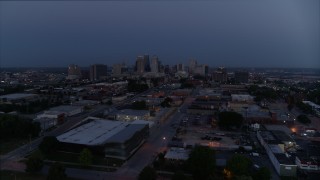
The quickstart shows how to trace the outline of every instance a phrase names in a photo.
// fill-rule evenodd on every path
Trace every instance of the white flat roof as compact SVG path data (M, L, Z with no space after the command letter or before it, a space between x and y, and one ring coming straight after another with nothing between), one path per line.
M113 121L101 119L89 119L88 122L73 129L57 137L57 139L61 142L78 144L89 145L93 146L94 145L101 145L105 143L110 142L122 143L128 139L137 131L142 129L147 124L131 124L126 122L118 121Z
M78 144L93 145L97 145L102 144L108 139L125 128L125 126L129 124L124 122L118 121L98 120L94 120L90 122L82 125L63 134L57 137L57 139L61 142L74 143Z

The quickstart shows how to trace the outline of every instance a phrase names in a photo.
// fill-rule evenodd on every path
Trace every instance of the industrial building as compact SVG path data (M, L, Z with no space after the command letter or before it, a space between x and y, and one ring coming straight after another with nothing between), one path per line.
M15 93L13 94L9 94L0 96L0 104L22 104L34 101L39 100L39 95L35 94L19 93Z
M145 141L149 134L149 127L148 123L143 122L139 121L140 122L129 123L121 121L114 121L90 117L85 119L81 124L74 128L57 137L58 140L61 144L61 149L68 152L80 152L83 148L87 148L91 150L93 154L125 160L129 158Z
M83 113L83 107L81 106L76 106L66 105L63 105L55 107L48 109L50 110L45 111L45 113L56 112L64 113L66 117L71 116L73 116L81 113L82 111Z
M297 174L297 166L295 162L295 158L288 154L289 151L295 151L295 143L293 139L285 133L282 131L277 130L274 130L270 131L258 131L257 133L257 137L263 147L264 147L269 158L279 176L290 176L295 177Z

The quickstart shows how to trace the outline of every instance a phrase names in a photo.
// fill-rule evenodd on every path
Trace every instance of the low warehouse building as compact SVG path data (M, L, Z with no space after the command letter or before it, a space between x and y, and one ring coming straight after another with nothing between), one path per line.
M129 158L145 141L149 134L149 128L148 123L129 123L121 121L112 121L108 120L89 117L89 118L73 129L57 137L58 141L62 144L61 145L62 150L72 152L80 152L83 148L87 148L91 150L94 154L125 160Z
M64 113L66 117L73 116L79 114L83 112L83 108L82 106L78 106L64 105L60 105L62 106L53 107L46 111L45 113L56 112Z

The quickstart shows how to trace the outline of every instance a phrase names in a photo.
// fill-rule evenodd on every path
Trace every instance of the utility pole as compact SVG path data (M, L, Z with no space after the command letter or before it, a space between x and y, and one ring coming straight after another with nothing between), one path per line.
M29 152L31 152L31 134L29 134Z

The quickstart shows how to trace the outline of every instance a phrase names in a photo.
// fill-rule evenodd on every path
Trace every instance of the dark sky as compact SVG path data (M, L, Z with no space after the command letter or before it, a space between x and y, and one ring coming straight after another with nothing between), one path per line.
M0 66L5 67L40 67L47 66L62 67L72 63L82 66L87 66L94 63L102 63L110 65L117 62L127 62L127 64L133 64L137 55L149 54L158 55L163 64L188 63L190 58L196 58L198 62L212 66L241 67L305 67L309 68L320 67L320 25L319 0L221 0L201 1L197 0L185 1L126 1L120 0L120 2L112 1L76 1L56 2L48 1L42 2L22 1L0 1L0 45L1 55Z

